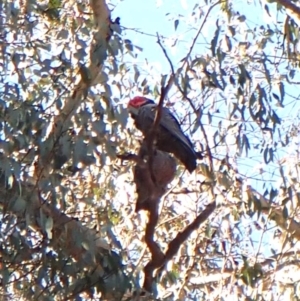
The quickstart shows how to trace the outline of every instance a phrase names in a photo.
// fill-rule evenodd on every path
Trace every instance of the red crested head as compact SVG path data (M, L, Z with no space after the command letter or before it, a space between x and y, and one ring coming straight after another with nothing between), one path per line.
M145 97L141 96L137 96L133 98L129 101L128 106L128 107L132 107L137 109L146 104L152 103L150 104L154 103L153 101Z

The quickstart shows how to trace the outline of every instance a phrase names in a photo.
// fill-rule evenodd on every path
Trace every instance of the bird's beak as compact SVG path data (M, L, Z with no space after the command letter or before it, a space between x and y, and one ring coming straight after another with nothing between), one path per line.
M137 115L138 113L138 109L130 105L128 105L127 109L128 107L128 112L134 115Z

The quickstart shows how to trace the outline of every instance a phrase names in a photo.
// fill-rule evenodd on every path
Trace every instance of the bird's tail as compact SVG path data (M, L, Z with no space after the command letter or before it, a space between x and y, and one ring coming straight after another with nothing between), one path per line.
M180 145L182 146L178 148L174 154L183 164L190 173L191 173L196 169L197 163L196 161L198 157L195 151L191 148L189 148L185 145Z
M202 153L203 152L195 152L195 153L197 157L197 159L202 160L204 157Z

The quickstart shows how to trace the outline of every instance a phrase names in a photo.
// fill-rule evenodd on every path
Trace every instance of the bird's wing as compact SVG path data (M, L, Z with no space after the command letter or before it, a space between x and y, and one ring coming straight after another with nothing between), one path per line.
M182 131L179 123L176 118L172 115L168 109L163 107L162 109L162 113L160 122L160 126L161 126L166 129L169 133L173 135L183 143L189 148L193 150L193 146L191 142L188 137L186 137ZM148 104L150 105L146 105L140 109L140 115L142 120L146 120L147 119L153 123L155 116L156 107L158 107L154 104Z
M193 146L191 142L188 137L184 134L178 121L170 112L167 108L163 108L162 110L162 114L160 124L170 132L174 135L188 147L192 149L193 149Z

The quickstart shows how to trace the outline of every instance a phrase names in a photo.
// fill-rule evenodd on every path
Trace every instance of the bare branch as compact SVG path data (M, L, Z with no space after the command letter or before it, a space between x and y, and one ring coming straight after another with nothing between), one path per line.
M159 102L156 109L156 112L152 127L147 137L147 146L149 154L149 166L151 173L152 181L155 178L153 174L152 168L153 162L153 143L155 139L160 121L161 119L163 104L164 101L175 80L174 68L172 71L166 86L161 85L161 90ZM157 34L157 41L158 43L162 48L169 61L171 62L170 59L167 54L161 43L158 33Z
M149 261L144 270L145 274L145 278L143 288L148 291L151 291L154 279L153 277L154 271L165 266L168 261L172 259L182 245L185 240L190 236L192 232L198 228L201 224L207 220L210 215L214 212L216 206L216 202L212 202L198 215L196 219L181 232L177 234L177 235L168 245L168 249L164 255L156 243L151 241L149 242L151 243L156 257L152 257L151 261ZM153 225L151 225L151 230L148 231L153 231Z

